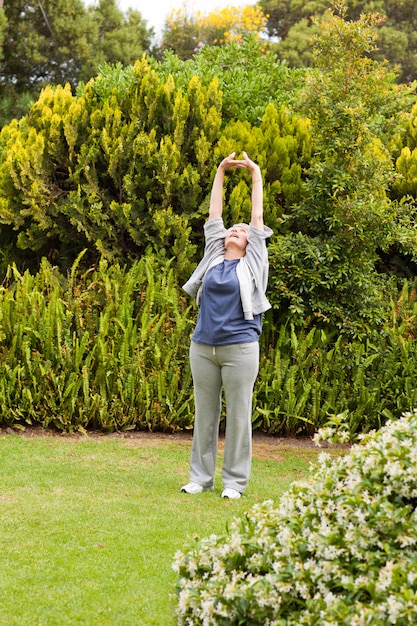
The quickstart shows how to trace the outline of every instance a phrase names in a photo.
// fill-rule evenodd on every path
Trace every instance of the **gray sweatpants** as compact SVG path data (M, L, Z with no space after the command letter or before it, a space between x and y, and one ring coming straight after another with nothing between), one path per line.
M224 487L235 489L241 493L245 491L250 476L252 449L252 401L253 387L259 370L259 342L245 343L215 347L191 341L190 360L193 379L195 406L195 417L190 469L190 480L208 489L213 486L218 444L219 425L221 410L222 386L224 390L226 407L226 431L224 457L222 476Z

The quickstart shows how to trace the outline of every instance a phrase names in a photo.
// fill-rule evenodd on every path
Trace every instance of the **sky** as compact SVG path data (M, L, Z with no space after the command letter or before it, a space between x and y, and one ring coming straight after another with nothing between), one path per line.
M184 7L184 0L118 0L117 3L120 9L125 12L130 8L137 10L147 22L147 26L155 29L157 36L161 34L166 19L173 9L180 9ZM257 0L187 0L186 5L193 12L200 11L205 14L213 12L217 9L221 9L227 6L241 6L254 5Z

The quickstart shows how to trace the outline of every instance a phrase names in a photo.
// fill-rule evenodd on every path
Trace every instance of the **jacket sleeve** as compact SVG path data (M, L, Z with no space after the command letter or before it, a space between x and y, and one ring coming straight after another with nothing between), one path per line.
M222 218L216 218L206 222L204 228L205 244L204 255L188 281L182 287L192 298L196 299L200 288L204 279L205 274L214 261L218 259L225 254L224 241L225 235L227 231L224 227Z
M222 218L215 218L204 223L205 248L204 253L204 257L210 257L218 255L225 252L224 242L227 231L224 225Z
M266 240L274 233L269 227L265 226L264 229L259 229L250 225L250 230L248 243L245 258L252 274L257 289L265 293L267 287L269 266L268 259L268 253L266 244Z

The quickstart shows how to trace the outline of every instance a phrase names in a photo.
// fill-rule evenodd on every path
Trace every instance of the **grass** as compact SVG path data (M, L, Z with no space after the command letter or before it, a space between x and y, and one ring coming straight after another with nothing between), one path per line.
M194 535L224 534L229 520L245 511L255 503L267 499L277 500L293 480L307 476L309 463L318 457L316 449L287 447L282 444L255 446L252 478L247 493L238 502L220 499L221 487L219 475L215 491L193 496L179 493L179 488L187 480L191 440L175 437L139 437L129 438L97 437L26 437L2 434L0 438L0 589L0 626L63 626L80 624L88 626L172 626L175 622L175 575L170 567L176 550L184 548Z

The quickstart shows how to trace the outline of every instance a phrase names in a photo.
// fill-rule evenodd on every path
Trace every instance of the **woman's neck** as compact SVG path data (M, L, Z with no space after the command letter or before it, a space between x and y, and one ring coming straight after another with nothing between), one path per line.
M225 253L225 260L234 260L242 258L245 256L245 251L237 249L227 249Z

